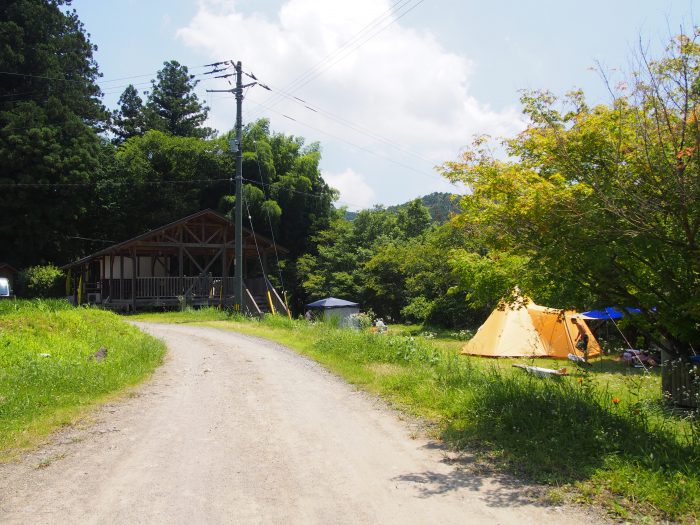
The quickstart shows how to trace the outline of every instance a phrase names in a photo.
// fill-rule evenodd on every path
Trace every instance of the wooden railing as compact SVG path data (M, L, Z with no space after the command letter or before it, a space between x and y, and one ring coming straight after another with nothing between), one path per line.
M104 301L109 297L111 301L132 299L132 283L136 282L136 299L154 299L184 297L194 297L199 298L206 297L213 298L232 295L234 278L210 277L141 277L134 279L102 279L102 296Z
M134 279L102 279L101 284L101 303L127 304L135 300L142 304L160 304L161 300L169 304L175 304L175 300L188 302L193 301L202 304L203 299L208 304L215 304L220 300L224 303L230 304L234 291L234 277L227 277L204 276L200 277L141 277ZM243 306L250 314L257 315L262 313L255 300L255 296L261 296L267 304L271 298L276 313L287 315L286 305L269 281L263 278L246 279L244 289ZM135 299L131 292L135 290Z

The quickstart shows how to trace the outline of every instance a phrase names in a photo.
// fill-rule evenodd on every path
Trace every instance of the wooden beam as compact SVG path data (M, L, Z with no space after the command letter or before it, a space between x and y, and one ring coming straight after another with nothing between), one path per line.
M199 270L201 274L204 271L197 261L196 260L183 245L183 251L196 266Z
M138 261L136 257L135 249L132 249L132 284L131 288L132 296L132 312L135 312L136 302L136 278L138 270Z
M222 251L226 248L222 247L221 248L218 253L213 256L202 271L202 273L206 273L212 265L218 258L221 255Z
M201 243L202 241L202 239L197 236L187 225L188 224L183 224L183 230L186 230L192 237L192 238Z
M138 241L133 247L140 248L172 248L181 246L189 248L202 248L217 249L221 247L221 243L176 243L152 241Z
M223 229L225 233L225 228L218 227L211 236L204 241L205 245L206 244L210 243L213 239L221 234L222 234L222 229Z

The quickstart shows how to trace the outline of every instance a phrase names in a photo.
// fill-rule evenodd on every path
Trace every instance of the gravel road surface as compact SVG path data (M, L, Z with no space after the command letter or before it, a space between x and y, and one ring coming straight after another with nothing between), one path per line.
M11 463L0 464L0 524L66 523L127 524L153 523L408 524L600 524L600 516L577 507L551 507L543 504L537 490L507 477L482 474L453 457L382 402L353 388L312 362L276 344L222 330L181 325L138 324L142 329L165 340L170 350L165 362L152 379L122 400L101 407L85 422L57 433L47 445Z

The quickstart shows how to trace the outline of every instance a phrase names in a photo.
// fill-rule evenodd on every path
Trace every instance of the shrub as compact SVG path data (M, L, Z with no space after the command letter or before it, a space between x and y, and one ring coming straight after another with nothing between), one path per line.
M407 320L411 322L423 323L429 316L433 307L433 303L422 296L418 296L412 300L408 305L401 310L401 315Z
M64 289L63 272L58 268L52 265L46 265L44 266L35 266L26 268L20 273L19 280L19 295L28 298L57 298L63 295Z

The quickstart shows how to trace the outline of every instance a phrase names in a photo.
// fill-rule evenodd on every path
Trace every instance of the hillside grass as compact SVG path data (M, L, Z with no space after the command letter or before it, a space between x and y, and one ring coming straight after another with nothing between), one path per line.
M496 467L550 487L553 500L560 496L562 487L581 501L601 504L617 516L625 519L695 523L700 517L700 425L696 413L670 409L662 398L658 371L647 372L628 368L608 357L597 361L588 372L569 366L570 377L538 379L510 366L516 362L530 364L532 360L495 360L457 355L464 342L445 334L421 336L406 335L416 328L392 329L387 336L270 316L260 321L231 316L217 310L141 315L139 319L164 322L193 322L271 339L309 356L355 385L380 395L406 411L434 422L435 434L457 449L471 452ZM553 360L536 360L534 365L558 368L572 363Z
M144 334L115 314L96 309L74 308L62 301L35 300L31 301L0 301L0 460L13 457L19 450L35 445L56 428L73 422L89 408L145 378L161 363L166 348L161 342ZM100 362L91 357L102 347L107 349L107 357Z

